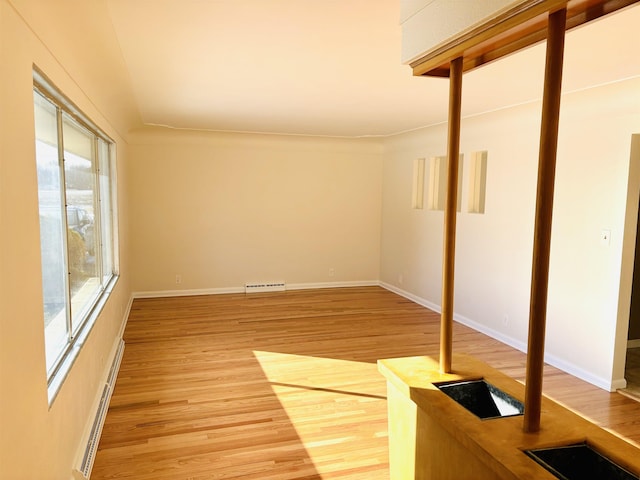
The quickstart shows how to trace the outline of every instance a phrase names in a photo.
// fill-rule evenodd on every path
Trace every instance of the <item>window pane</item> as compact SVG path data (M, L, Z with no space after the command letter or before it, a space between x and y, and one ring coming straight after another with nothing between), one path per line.
M67 273L64 262L65 254L63 234L64 232L61 183L61 175L58 156L58 149L56 107L35 92L34 97L35 112L36 154L40 222L41 253L46 353L47 372L51 370L67 345L69 338L67 327L66 293L66 281Z
M107 287L114 278L117 257L114 251L116 234L113 219L112 178L113 142L62 94L53 87L39 71L34 70L34 99L37 172L40 218L42 273L46 355L49 403L53 401L57 392L79 352L83 342L109 295Z
M102 246L101 251L103 276L102 283L104 288L111 278L114 269L113 260L113 238L112 215L111 184L110 185L111 172L110 163L111 163L109 146L103 139L98 139L99 170L100 212L101 237Z
M97 298L101 290L99 265L96 261L96 230L94 220L97 205L94 145L94 135L79 125L67 115L63 115L63 130L64 162L67 223L67 243L72 321L72 332L75 333Z

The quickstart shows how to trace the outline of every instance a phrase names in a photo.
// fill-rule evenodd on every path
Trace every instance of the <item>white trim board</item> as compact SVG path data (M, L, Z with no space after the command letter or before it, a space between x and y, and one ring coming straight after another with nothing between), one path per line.
M545 353L544 362L593 385L613 393L618 389L627 387L625 378L619 379L608 379L597 376L571 363L552 354ZM469 318L454 313L454 321L464 325L497 340L526 354L527 347L526 343L485 326ZM417 303L438 313L441 313L441 306L384 282L380 282L381 287L393 292Z
M142 298L155 298L172 297L189 296L212 295L225 294L240 293L244 293L245 291L244 287L228 287L224 288L220 288L180 290L169 290L151 291L133 292L131 296L135 299Z
M239 286L237 287L232 287L201 289L179 290L145 291L141 292L133 292L132 298L154 298L171 297L190 296L211 295L245 293L245 286ZM367 280L365 281L331 282L315 283L302 283L286 284L286 290L300 290L311 289L334 288L356 287L377 286L381 284L376 280Z

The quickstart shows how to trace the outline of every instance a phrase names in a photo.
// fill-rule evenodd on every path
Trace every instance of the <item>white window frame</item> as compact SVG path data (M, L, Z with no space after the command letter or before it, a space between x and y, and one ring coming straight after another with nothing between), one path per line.
M108 150L109 178L109 190L108 195L111 205L110 211L111 221L111 275L107 274L108 279L104 281L105 272L102 271L102 263L101 253L95 255L101 258L98 273L101 282L100 292L84 311L78 326L74 329L71 323L71 302L70 283L67 277L64 283L66 307L66 327L67 343L55 362L47 371L49 405L51 405L74 363L91 330L105 305L119 277L118 216L117 202L116 143L98 127L58 89L53 84L41 71L34 66L33 75L34 91L55 106L57 110L56 120L58 127L59 157L61 176L61 205L66 213L66 191L62 153L63 149L62 120L63 113L94 136L93 148L97 154L99 138L106 143ZM99 160L96 155L95 182L95 194L98 198L96 203L100 204L100 181ZM63 235L64 268L69 272L69 262L67 245L68 237ZM96 250L102 250L101 225L96 225L97 236L101 241L100 245L96 245ZM67 214L62 214L63 232L67 232ZM45 332L45 349L47 341Z

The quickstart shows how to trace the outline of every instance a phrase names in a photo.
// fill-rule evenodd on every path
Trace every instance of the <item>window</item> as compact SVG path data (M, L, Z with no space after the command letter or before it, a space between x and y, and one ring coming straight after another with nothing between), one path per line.
M114 242L114 215L112 191L113 186L112 171L113 142L47 82L38 72L34 72L34 108L41 251L46 361L47 374L50 386L58 376L64 377L77 353L81 340L88 332L111 289L116 277Z

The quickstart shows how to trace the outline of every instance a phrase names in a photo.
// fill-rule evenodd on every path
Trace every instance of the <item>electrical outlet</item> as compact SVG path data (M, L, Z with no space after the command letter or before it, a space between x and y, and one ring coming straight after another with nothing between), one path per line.
M502 322L504 326L509 326L510 322L509 316L508 314L504 314L503 317Z
M334 277L335 273L335 269L334 268L330 268L328 273L329 275L329 277Z
M177 284L181 284L182 280L182 276L179 274L178 273L175 277L175 283Z

